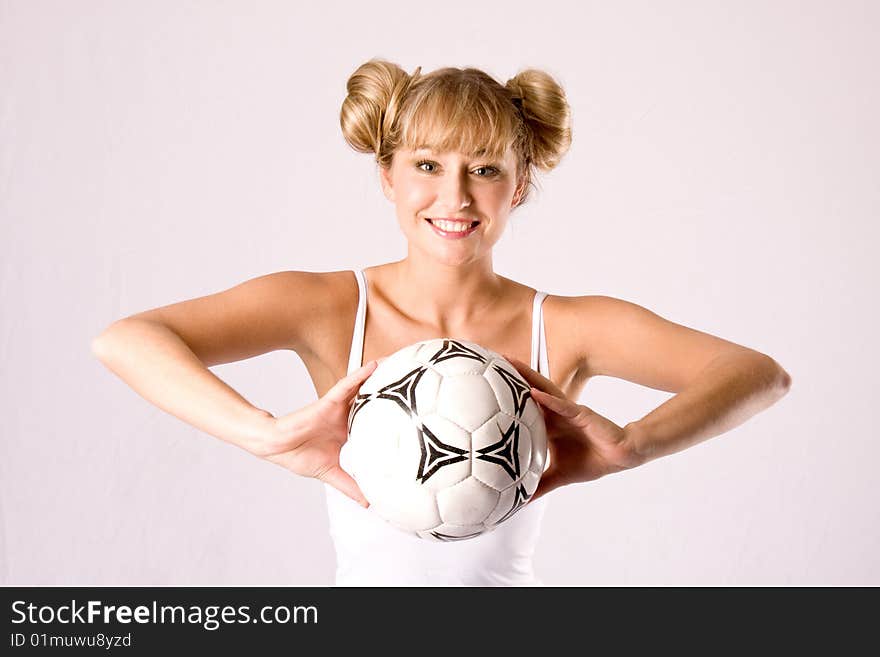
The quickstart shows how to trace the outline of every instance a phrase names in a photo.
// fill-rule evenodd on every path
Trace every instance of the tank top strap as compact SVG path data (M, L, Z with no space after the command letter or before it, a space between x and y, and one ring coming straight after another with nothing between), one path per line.
M365 277L363 270L352 270L355 275L357 281L359 293L359 297L354 328L350 350L349 360L347 373L349 374L358 369L362 366L367 295L367 287Z
M532 319L531 368L544 375L545 377L550 378L543 313L543 302L547 295L547 292L536 291L533 304Z
M532 317L531 368L550 378L543 312L543 302L547 295L546 292L536 291L533 304ZM359 296L347 370L349 374L362 366L367 300L367 285L363 270L352 270L355 275L358 284Z

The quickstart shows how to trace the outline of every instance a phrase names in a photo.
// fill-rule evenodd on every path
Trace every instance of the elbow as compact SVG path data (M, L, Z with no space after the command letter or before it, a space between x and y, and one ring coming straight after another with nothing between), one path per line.
M108 355L108 341L105 332L92 339L91 344L91 351L92 355L102 362L104 362Z
M780 386L784 394L788 392L791 387L792 383L792 379L789 373L780 367Z
M119 322L114 322L101 333L92 339L90 347L92 355L103 362L110 356L112 345L112 337Z
M768 356L769 362L769 369L770 373L769 380L772 382L770 387L774 390L777 399L781 398L789 392L792 384L792 376L777 362Z
M777 388L777 395L776 399L777 401L787 395L791 387L792 379L788 372L781 368L780 369L780 376Z
M769 355L755 351L752 355L752 363L749 367L756 383L756 387L769 397L775 402L785 396L791 388L792 382L792 377L778 362Z

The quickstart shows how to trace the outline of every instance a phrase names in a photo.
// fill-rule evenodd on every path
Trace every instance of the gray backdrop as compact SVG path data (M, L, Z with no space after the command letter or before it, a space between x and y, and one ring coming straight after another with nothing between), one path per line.
M318 3L314 9L288 2L66 2L0 1L0 179L2 332L0 336L0 583L117 585L323 585L332 582L334 565L322 487L200 432L145 402L91 356L90 341L113 320L135 312L225 289L254 276L286 269L331 271L400 259L406 247L370 156L355 154L343 141L337 119L348 76L372 55L427 72L441 66L479 66L503 82L523 67L541 67L562 82L573 108L573 147L558 169L540 179L540 191L515 216L495 255L497 272L557 295L604 294L634 301L670 319L771 354L793 375L793 388L780 403L725 435L640 468L552 493L535 567L547 585L880 584L880 536L875 469L880 453L876 420L878 199L878 4L871 2L694 2ZM315 399L305 368L295 354L277 352L213 370L252 402L279 415ZM621 424L640 418L671 395L607 377L589 382L580 401Z

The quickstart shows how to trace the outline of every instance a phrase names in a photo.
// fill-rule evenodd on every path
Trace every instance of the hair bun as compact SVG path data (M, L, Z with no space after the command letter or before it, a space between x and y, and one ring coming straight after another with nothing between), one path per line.
M374 58L362 65L352 74L347 83L348 94L343 102L340 114L340 123L344 137L351 147L359 152L379 154L384 135L391 129L402 101L411 85L420 74L421 66L410 76L402 68L390 62Z
M511 99L520 110L531 135L531 160L537 168L547 171L555 167L570 147L572 137L571 132L571 111L563 89L554 78L545 72L534 69L525 69L506 82L506 86L511 94Z

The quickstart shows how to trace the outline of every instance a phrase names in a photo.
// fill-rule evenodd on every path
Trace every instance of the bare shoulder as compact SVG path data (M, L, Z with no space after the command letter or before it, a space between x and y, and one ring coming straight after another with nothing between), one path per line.
M348 317L357 306L358 292L357 281L350 270L320 272L306 271L284 271L269 275L275 279L270 286L275 299L283 306L277 309L280 315L286 318L287 326L297 328L290 334L294 339L288 347L302 355L322 352L324 338L335 335L339 327L346 327L350 322Z
M301 333L301 355L306 351L315 356L337 352L340 339L344 343L350 336L358 303L359 293L357 280L351 269L325 272L313 272L312 288L310 294L311 321Z
M548 297L549 310L577 354L583 368L585 377L608 376L619 378L664 391L676 392L687 386L711 360L723 353L731 351L747 351L757 355L755 351L741 345L667 319L636 303L604 295L586 295L567 297Z
M319 272L288 270L257 276L221 291L146 311L127 318L159 322L176 332L203 362L210 365L232 362L277 350L291 350L301 353L310 351L313 336L319 335L330 318L334 317L345 302L342 285L346 272Z

